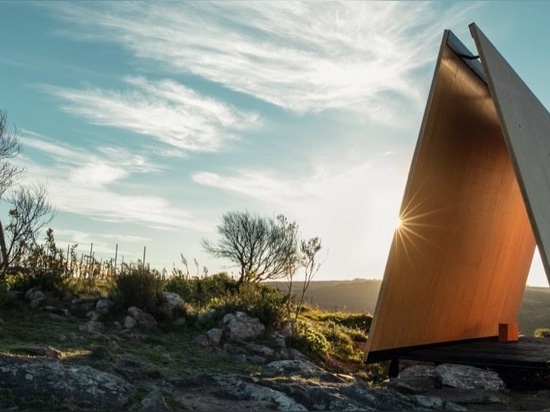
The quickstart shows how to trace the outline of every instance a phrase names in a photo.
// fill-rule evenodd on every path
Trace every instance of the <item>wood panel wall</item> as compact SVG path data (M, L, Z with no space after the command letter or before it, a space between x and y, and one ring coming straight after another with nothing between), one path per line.
M498 323L516 322L535 246L535 241L492 97L486 84L447 44L448 32L444 36L420 133L403 199L400 216L402 223L394 235L367 345L367 353L417 345L493 336L498 335Z

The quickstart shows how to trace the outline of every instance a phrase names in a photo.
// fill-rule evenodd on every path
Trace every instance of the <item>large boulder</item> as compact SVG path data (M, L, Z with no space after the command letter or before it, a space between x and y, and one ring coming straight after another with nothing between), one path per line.
M441 382L444 387L450 387L458 389L476 389L494 391L505 390L505 385L503 381L496 372L486 370L466 365L442 364L436 367L436 372Z
M153 316L137 307L133 306L128 308L128 313L136 322L140 326L147 328L151 328L157 326L157 322Z
M250 317L245 312L236 312L225 315L222 321L226 328L228 340L252 340L260 336L265 333L266 329L259 319Z
M119 410L125 406L135 390L134 386L117 376L97 370L88 366L65 364L59 361L53 360L0 356L0 387L10 392L16 396L23 397L28 400L57 400L61 403L96 410Z

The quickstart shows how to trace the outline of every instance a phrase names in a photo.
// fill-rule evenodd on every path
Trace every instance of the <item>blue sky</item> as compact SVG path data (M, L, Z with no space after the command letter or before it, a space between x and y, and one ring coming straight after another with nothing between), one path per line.
M550 89L548 77L550 25L545 21L550 13L549 2L290 2L32 2L0 2L0 109L8 111L10 124L16 124L25 150L16 160L26 167L25 181L45 183L57 214L51 225L61 247L78 242L80 253L88 253L92 241L96 257L113 258L116 243L125 261L138 260L147 246L147 263L160 268L179 264L180 253L213 271L235 271L228 262L212 259L203 253L199 240L216 238L215 229L224 211L246 210L271 217L281 213L298 223L303 237L320 236L323 241L325 262L316 279L381 278L386 260L443 30L449 27L471 50L475 50L467 26L475 21L545 105L550 108ZM537 256L528 284L548 286Z

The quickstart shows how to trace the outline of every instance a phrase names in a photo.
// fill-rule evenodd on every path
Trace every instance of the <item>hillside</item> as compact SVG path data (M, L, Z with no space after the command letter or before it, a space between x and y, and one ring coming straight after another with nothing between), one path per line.
M376 302L381 284L381 280L363 279L357 279L350 281L315 281L311 283L306 296L306 301L310 304L317 305L322 309L329 311L360 312L374 313ZM550 288L528 286L526 288L519 316L520 329L522 334L532 336L535 329L541 327L550 327ZM285 291L289 288L286 282L275 282L272 284ZM296 294L301 291L302 282L296 282L293 288Z

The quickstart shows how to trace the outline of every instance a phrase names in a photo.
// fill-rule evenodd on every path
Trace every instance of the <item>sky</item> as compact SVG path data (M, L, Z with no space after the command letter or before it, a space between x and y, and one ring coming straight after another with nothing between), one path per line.
M369 278L382 278L444 28L452 30L470 50L475 50L467 25L475 21L546 107L550 107L549 59L550 1L469 2L272 1L112 2L53 2L1 1L0 6L0 109L7 111L10 127L16 126L24 151L14 160L26 168L22 183L44 183L57 214L51 223L58 246L77 243L80 255L92 251L97 258L112 259L118 244L118 262L141 260L146 246L146 262L157 268L181 267L180 253L188 259L194 274L193 258L212 273L223 270L238 273L231 262L211 258L202 250L201 239L217 240L216 227L225 212L239 210L270 217L282 214L299 225L301 236L322 238L321 267L315 280ZM529 277L529 285L549 286L537 252Z

